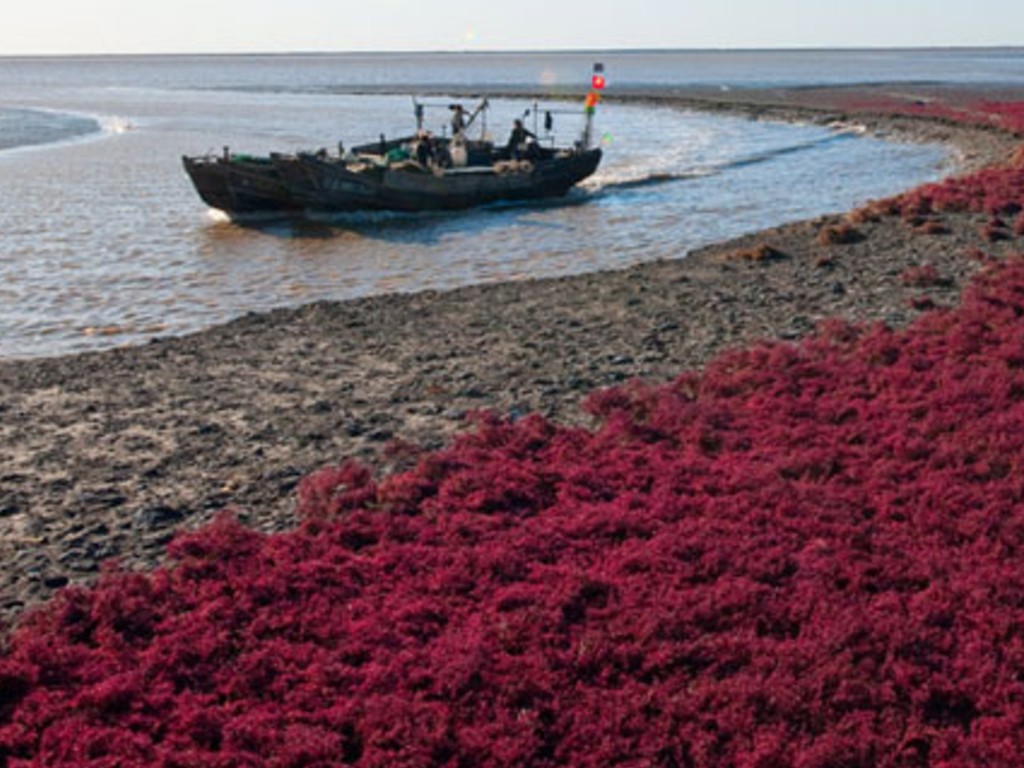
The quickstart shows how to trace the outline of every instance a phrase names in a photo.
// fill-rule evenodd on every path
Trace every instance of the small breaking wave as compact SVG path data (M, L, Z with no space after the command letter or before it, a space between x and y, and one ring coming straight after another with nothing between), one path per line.
M656 186L713 175L719 171L713 169L696 169L691 171L679 172L652 172L629 175L610 174L596 178L581 185L586 190L596 193L603 193L615 191L624 191Z
M118 135L126 133L134 129L134 125L128 120L122 117L116 116L103 116L96 119L103 133Z

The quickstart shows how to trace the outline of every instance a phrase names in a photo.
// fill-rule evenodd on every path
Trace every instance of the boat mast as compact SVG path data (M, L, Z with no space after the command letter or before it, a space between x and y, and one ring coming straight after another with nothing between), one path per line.
M472 114L471 114L466 122L464 131L468 131L479 115L481 117L482 127L482 131L481 138L483 139L486 132L486 117L489 106L489 101L487 97L483 97Z
M581 143L583 149L589 149L592 143L593 119L597 105L600 101L601 94L606 84L606 79L604 75L604 64L599 62L593 65L593 72L591 82L591 88L585 100L585 125Z

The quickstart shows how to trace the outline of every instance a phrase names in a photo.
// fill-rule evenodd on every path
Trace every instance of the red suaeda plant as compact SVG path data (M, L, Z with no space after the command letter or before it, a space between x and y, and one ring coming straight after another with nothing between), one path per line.
M816 239L819 245L826 246L857 243L865 239L863 233L847 222L842 222L832 225L827 225L821 228L818 233Z
M931 297L921 295L911 297L910 302L910 306L917 311L926 311L935 309L937 305Z
M853 224L875 223L881 221L884 217L901 215L901 210L897 198L887 198L880 200L873 200L847 214L846 218Z
M855 222L877 221L884 217L899 216L916 231L927 234L937 234L946 229L942 224L933 224L933 215L951 212L968 212L986 214L993 218L1018 215L1024 208L1024 166L1007 165L989 168L961 177L953 177L937 183L925 184L899 196L871 202L853 212L849 217Z
M843 100L840 106L855 113L877 113L937 119L949 122L985 126L997 126L1013 133L1024 134L1024 102L998 102L985 100L963 106L952 106L935 99L925 100L910 100L893 97L878 96L880 97L860 97Z
M913 230L916 234L929 235L942 235L949 234L949 229L944 223L938 220L931 219L927 219L919 222L913 226Z
M855 113L870 113L919 117L944 120L951 122L975 124L992 122L991 114L968 109L952 107L936 100L908 99L886 96L876 96L872 97L858 96L840 101L842 107Z
M995 216L1013 215L1024 209L1024 168L1004 167L985 169L963 177L951 178L939 183L925 185L909 192L899 198L900 213L906 215L908 211L925 215L934 212L967 211Z
M900 196L872 202L853 212L849 218L855 223L876 221L885 216L900 216L920 234L942 234L947 231L944 225L929 223L931 214L950 212L984 213L994 216L1012 216L1024 211L1024 145L1015 152L1006 165L987 168L965 176L950 178L938 183L926 184ZM855 99L844 105L854 111L923 116L973 124L998 125L1013 132L1024 133L1024 102L981 102L965 108L951 107L940 102L910 102L895 98L882 97L874 99ZM984 227L980 234L990 242L1003 238L1004 232L998 228Z
M172 564L147 574L109 572L94 589L69 588L17 628L0 660L0 765L23 766L719 766L819 768L885 766L1019 766L1024 741L1024 259L983 270L957 308L926 313L904 331L826 322L814 338L732 352L664 387L634 383L590 397L588 408L602 421L594 431L558 426L535 416L508 423L489 417L447 449L422 455L414 469L379 479L353 463L312 475L300 485L296 531L262 535L226 518L171 543Z
M966 249L965 255L969 260L980 263L984 265L992 266L996 264L997 260L993 256L978 248L973 246Z
M722 260L733 261L765 262L774 261L787 258L785 253L767 243L762 242L752 246L735 250L727 253L722 256Z
M1004 102L982 101L976 107L978 111L995 117L1002 126L1019 134L1024 134L1024 102Z
M940 275L934 265L925 264L906 268L900 275L900 281L904 286L921 288L928 287L946 285L950 283L949 279Z

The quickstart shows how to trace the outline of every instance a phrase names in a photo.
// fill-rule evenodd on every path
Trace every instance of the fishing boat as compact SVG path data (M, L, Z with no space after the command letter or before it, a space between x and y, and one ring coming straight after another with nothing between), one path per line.
M386 156L358 154L353 158L306 154L273 157L273 163L281 182L288 191L293 202L305 210L316 212L347 212L365 210L413 211L463 209L498 201L517 201L563 196L577 183L594 173L601 159L600 148L553 149L538 147L519 159L503 148L488 148L475 154L477 159L451 165L405 159L393 163ZM447 147L442 143L431 151L443 154Z
M467 121L461 105L443 105L453 112L452 134L437 136L423 129L425 105L413 99L418 131L413 135L391 140L384 138L346 150L340 143L336 154L325 150L263 156L233 154L226 147L221 155L183 156L184 167L203 201L237 219L256 214L340 213L358 211L415 211L463 209L499 201L519 201L564 196L571 188L595 172L603 155L601 149L592 145L593 116L604 84L603 68L597 64L585 105L583 132L570 146L558 147L551 139L552 109L544 113L545 137L526 131L517 119L518 141L514 135L506 145L496 145L487 138L486 123L487 99L483 99ZM479 140L468 139L469 128L480 115L483 126ZM531 113L539 120L537 104Z

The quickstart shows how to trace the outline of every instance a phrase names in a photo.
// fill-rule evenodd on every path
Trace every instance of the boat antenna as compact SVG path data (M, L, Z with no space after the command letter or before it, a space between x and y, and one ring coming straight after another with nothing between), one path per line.
M414 108L414 113L418 132L423 129L424 117L424 108L423 104L419 103L415 96L412 97Z

